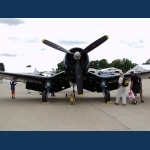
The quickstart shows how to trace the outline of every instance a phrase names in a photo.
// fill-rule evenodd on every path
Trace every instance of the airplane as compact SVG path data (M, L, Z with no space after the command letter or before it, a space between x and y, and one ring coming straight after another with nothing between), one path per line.
M48 77L53 75L56 74L56 69L55 71L52 67L52 71L39 71L35 68L34 72L32 73L27 73L30 74L38 75Z
M55 75L56 74L56 70L52 68L52 71L43 71L39 74L44 76L46 77L49 77Z
M118 83L119 75L111 75L105 76L101 75L97 75L91 72L87 72L90 66L88 53L90 52L105 42L109 38L108 35L104 35L104 36L98 39L85 48L84 49L80 48L73 48L69 50L66 49L60 46L45 39L42 40L43 43L53 48L62 52L66 53L64 58L63 61L63 65L64 71L57 73L56 73L52 76L47 77L39 75L27 74L16 73L4 72L0 71L0 77L2 78L9 79L13 79L18 82L22 82L26 83L26 89L30 89L35 91L42 92L42 102L47 102L49 93L55 92L56 93L71 87L70 82L72 83L76 83L78 96L82 96L83 94L83 89L93 92L103 92L105 102L109 102L110 100L110 91L118 89ZM149 72L141 73L141 77L146 77L150 76L150 70ZM129 79L130 79L130 74L125 74L124 76Z
M104 75L119 75L120 71L121 73L122 71L123 70L119 69L113 67L109 67L111 68L99 69L89 68L89 70L87 71L97 74L101 75L99 74Z

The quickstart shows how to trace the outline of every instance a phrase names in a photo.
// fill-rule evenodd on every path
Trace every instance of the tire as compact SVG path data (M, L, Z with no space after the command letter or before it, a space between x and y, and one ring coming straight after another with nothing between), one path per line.
M43 91L42 94L42 102L47 102L48 98L47 92L45 91Z
M110 101L110 92L107 90L106 90L104 95L104 99L106 103L109 101Z

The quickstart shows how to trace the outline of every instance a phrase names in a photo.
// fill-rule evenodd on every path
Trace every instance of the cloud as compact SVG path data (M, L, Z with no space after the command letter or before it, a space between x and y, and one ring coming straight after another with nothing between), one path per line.
M65 45L69 45L69 46L77 44L84 44L88 42L80 41L72 41L60 40L58 43Z
M130 59L129 60L137 58L138 57L129 57L126 59Z
M136 46L136 48L143 48L145 46L143 45L139 46Z
M143 43L144 41L140 39L139 38L139 43Z
M21 53L21 56L24 56L25 54L26 53Z
M1 54L0 55L1 56L10 57L14 57L18 55L13 55L15 54L11 55L13 54L3 53Z
M0 23L2 24L6 24L10 26L15 25L16 26L20 24L24 24L25 22L23 20L14 18L0 18Z
M41 48L40 51L45 51L46 49L45 48Z
M126 44L131 47L139 48L143 48L144 47L143 42L145 41L141 40L138 40L138 42L132 42L120 41L121 43Z
M15 37L11 37L7 39L10 40L14 42L18 42L19 40L19 39Z
M20 39L16 37L9 37L8 40L10 40L14 42L22 41L20 42L25 43L37 43L38 42L39 44L40 40L38 38L28 39Z
M23 40L23 43L34 43L38 42L39 44L39 39L38 38L34 38L32 39L27 39Z

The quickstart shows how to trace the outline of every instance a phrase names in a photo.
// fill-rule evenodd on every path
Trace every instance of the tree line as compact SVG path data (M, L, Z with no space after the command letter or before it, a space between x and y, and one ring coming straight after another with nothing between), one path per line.
M132 63L132 61L125 58L121 59L118 59L114 60L110 63L107 63L109 62L105 59L97 60L90 61L90 68L98 69L102 69L106 68L113 67L120 69L124 72L126 72L131 69L137 65L136 63ZM58 63L57 66L56 72L60 72L63 71L63 61L62 61Z
M131 69L137 65L136 63L132 63L132 61L125 58L121 59L118 59L114 60L110 63L107 63L109 62L105 59L102 59L98 61L99 60L93 61L91 61L90 64L90 68L98 69L102 69L112 67L114 67L122 70L124 73Z
M136 63L132 63L132 61L126 58L122 58L124 59L116 59L111 62L112 63L107 63L109 62L105 59L97 60L90 61L90 68L98 69L102 69L112 67L114 67L122 70L124 73L131 69L137 65ZM63 61L62 61L58 63L57 66L56 71L57 73L60 72L64 70L63 67ZM5 71L5 66L1 61L0 66L0 71ZM147 62L142 64L145 64L143 65L150 64L150 60L146 61ZM27 65L26 67L31 67L31 65Z

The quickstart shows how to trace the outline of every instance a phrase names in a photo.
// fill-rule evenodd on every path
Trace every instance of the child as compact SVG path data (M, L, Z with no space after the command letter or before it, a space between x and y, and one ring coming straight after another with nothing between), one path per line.
M18 84L13 81L12 82L10 81L11 88L12 98L15 98L15 85Z

